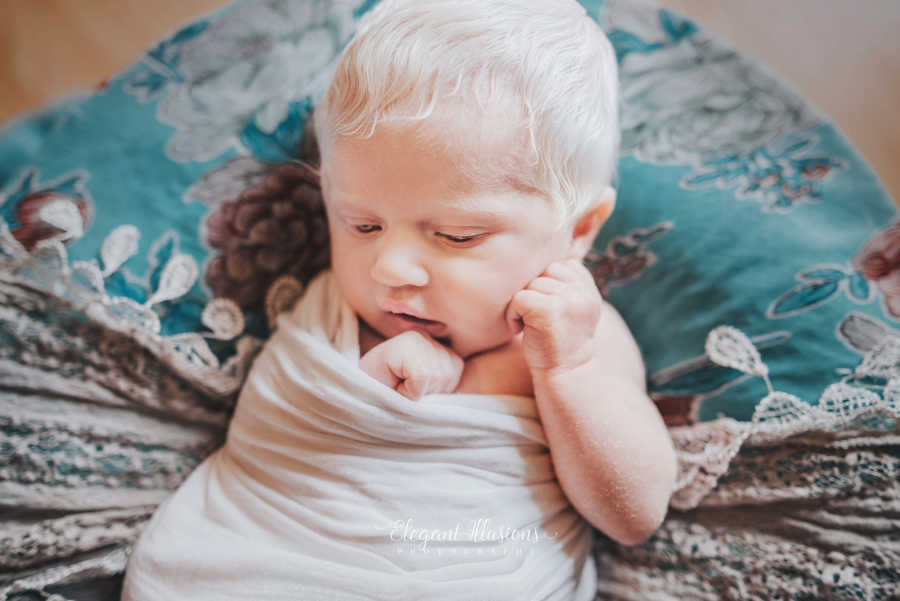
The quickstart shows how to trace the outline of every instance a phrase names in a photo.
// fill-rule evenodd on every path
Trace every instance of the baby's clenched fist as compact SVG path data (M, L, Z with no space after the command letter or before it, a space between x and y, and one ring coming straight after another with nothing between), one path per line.
M454 391L458 386L464 367L464 360L452 350L442 345L426 334L415 330L408 330L375 346L360 359L360 368L369 375L407 397L416 400L429 393L449 393Z

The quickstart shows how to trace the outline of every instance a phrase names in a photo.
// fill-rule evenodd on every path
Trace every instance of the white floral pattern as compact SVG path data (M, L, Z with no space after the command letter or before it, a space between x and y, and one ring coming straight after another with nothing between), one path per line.
M107 236L102 247L103 267L91 262L74 262L70 268L65 246L58 240L52 239L39 242L34 252L17 255L15 259L0 259L4 279L16 283L25 283L65 299L97 321L121 331L140 329L143 336L154 341L171 360L174 370L201 375L208 386L224 395L235 392L243 380L248 359L261 348L263 341L248 335L237 341L237 352L222 366L203 338L233 339L243 332L244 317L239 307L229 299L211 299L203 313L202 322L212 331L208 333L188 333L166 336L160 335L160 319L152 306L161 302L178 298L191 289L198 274L196 262L188 255L175 253L166 264L157 288L143 304L125 296L110 296L105 289L104 280L119 269L128 257L136 251L138 232L133 225L122 225ZM17 244L7 230L0 229L0 244L13 246ZM281 305L273 305L272 312L288 310L284 303L293 300L287 297Z
M175 131L167 147L167 154L172 160L181 162L210 160L239 145L238 133L251 121L264 132L272 132L286 117L290 103L308 96L316 97L325 89L340 50L354 32L353 6L352 2L330 2L323 0L261 0L237 4L211 22L208 27L191 37L166 44L164 52L150 53L142 59L148 65L145 72L126 84L126 88L142 99L149 99L146 93L148 78L163 75L165 83L153 98L159 97L158 119L174 127Z
M663 28L657 4L645 1L618 7L622 0L613 0L608 10L607 30L624 30L655 46L653 52L633 52L624 57L620 65L622 120L622 152L634 155L643 161L661 164L700 164L715 157L746 154L763 145L771 143L791 131L812 127L824 120L801 97L782 85L761 66L705 31L698 30L675 41Z

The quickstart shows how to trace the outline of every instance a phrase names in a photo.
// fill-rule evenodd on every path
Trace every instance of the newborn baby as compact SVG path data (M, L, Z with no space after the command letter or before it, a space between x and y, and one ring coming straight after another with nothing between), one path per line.
M255 362L241 393L225 446L201 465L156 514L139 542L128 566L123 598L410 599L593 599L597 577L590 555L591 525L622 544L636 544L652 534L664 518L675 477L674 450L661 418L647 395L641 355L623 320L602 298L582 259L616 203L611 181L618 147L616 56L602 32L574 0L384 1L364 17L313 117L321 156L320 175L331 240L331 269L315 278ZM475 556L479 543L518 541L518 555ZM490 537L500 523L481 516L499 513L512 525ZM415 542L400 556L396 543Z

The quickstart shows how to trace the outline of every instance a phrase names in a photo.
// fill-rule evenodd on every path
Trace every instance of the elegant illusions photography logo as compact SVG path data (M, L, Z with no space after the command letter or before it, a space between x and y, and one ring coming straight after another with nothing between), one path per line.
M452 527L446 528L422 527L412 518L394 520L386 529L390 540L394 542L398 554L405 551L454 555L473 555L496 554L514 552L520 555L526 545L537 544L554 537L539 527L514 528L492 518L479 518L455 523Z

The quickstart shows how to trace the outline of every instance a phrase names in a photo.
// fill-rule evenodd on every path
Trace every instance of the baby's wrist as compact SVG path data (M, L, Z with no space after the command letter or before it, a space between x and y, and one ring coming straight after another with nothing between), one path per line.
M554 392L575 390L585 382L590 380L599 370L599 359L595 356L574 364L557 365L549 367L530 367L535 390L551 394L555 397L568 397L564 394L553 394Z
M595 347L590 343L590 348L586 348L583 352L578 353L567 359L550 364L538 366L529 365L532 375L537 378L552 379L570 377L570 374L575 374L598 367L598 359L597 353L593 352Z

